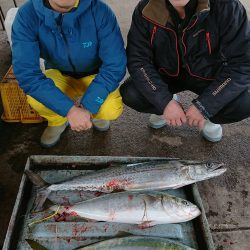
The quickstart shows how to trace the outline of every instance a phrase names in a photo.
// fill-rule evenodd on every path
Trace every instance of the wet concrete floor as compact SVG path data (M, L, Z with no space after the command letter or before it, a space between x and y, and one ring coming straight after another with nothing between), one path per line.
M108 132L103 133L92 130L80 133L74 132L69 129L64 133L58 145L51 149L42 149L39 144L39 137L47 124L10 124L0 121L0 200L0 247L2 247L10 217L27 157L31 155L87 155L134 156L156 156L177 157L183 159L215 160L226 163L228 171L221 177L198 184L205 207L207 216L215 243L216 250L248 250L250 238L250 170L250 119L235 124L223 126L224 132L223 140L218 143L211 143L204 140L197 130L186 126L176 129L168 127L158 130L149 129L147 125L148 115L138 113L126 107L124 112L120 119L112 123L111 128ZM130 0L122 1L107 1L116 12L125 39L129 27L132 10L138 1ZM11 64L11 54L6 35L0 25L0 77L1 79ZM180 95L187 106L194 97L189 91ZM13 5L11 0L1 0L0 3L5 13ZM244 0L243 3L250 12L250 3ZM19 5L24 1L19 0Z

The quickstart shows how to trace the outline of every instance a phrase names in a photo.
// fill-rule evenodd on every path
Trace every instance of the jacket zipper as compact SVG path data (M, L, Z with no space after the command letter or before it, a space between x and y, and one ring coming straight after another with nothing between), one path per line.
M157 30L157 26L154 26L151 37L151 44L150 44L152 48L153 44L153 41Z
M210 33L208 32L206 32L206 39L209 52L209 55L211 55L212 51L211 44Z
M62 25L64 14L60 14L62 15L61 18L60 25L57 27L59 27L59 31L63 39L66 46L68 60L70 65L72 68L74 73L76 73L76 69L73 63L70 55L70 51L69 47L68 42L62 28Z
M184 42L183 42L185 31L183 31L181 30L181 26L179 23L178 28L178 40L179 48L181 52L182 64L183 68L186 68L186 64L187 64L185 57L186 53L186 48ZM185 50L184 52L183 48L184 46Z

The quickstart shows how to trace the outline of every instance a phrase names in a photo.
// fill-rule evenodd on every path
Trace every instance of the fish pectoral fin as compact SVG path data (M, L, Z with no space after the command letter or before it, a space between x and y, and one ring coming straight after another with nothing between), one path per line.
M155 221L145 221L140 224L138 224L138 228L140 229L144 229L152 227L156 225Z

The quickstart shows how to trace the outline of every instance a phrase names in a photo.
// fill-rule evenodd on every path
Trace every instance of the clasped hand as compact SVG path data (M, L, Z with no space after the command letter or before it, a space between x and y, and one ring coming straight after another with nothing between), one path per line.
M67 118L69 123L72 130L80 132L81 131L89 129L92 127L91 116L90 112L82 107L73 106L69 111L67 115Z
M205 123L205 119L198 109L193 105L190 106L186 112L185 113L180 103L174 100L171 100L165 108L163 114L164 117L169 125L174 127L178 127L188 122L189 126L193 126L197 127L201 130L203 128Z

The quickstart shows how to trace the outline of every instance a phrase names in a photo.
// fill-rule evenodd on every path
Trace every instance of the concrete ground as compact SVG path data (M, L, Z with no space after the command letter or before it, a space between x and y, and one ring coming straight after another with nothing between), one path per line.
M63 135L59 144L51 149L42 149L39 144L39 138L46 125L45 123L29 125L19 124L10 124L0 121L0 195L1 199L0 206L0 247L2 246L12 210L27 157L34 154L47 155L99 155L122 156L155 156L178 157L182 159L216 160L225 163L229 170L221 177L199 183L199 188L201 193L217 250L248 250L250 238L250 210L249 206L250 176L250 118L237 124L223 126L224 130L223 140L219 143L210 143L204 140L196 129L185 127L175 129L168 127L158 130L154 130L147 127L148 115L138 113L126 107L124 113L120 119L112 123L111 129L107 133L102 133L91 130L87 132L80 133L74 132L69 129ZM121 1L113 0L107 0L118 16L118 18L125 38L129 27L132 10L138 1L132 0ZM0 77L1 79L11 64L11 54L5 32L0 28ZM5 13L13 5L11 0L1 0L0 3ZM183 101L187 106L193 96L190 92L182 94ZM250 12L250 4L248 0L241 0L244 4ZM24 1L20 0L19 5Z

